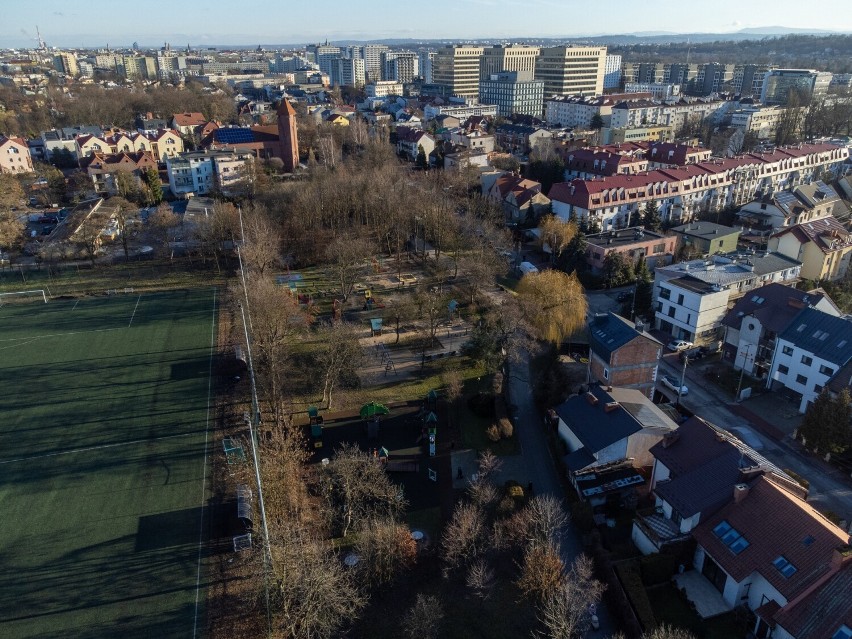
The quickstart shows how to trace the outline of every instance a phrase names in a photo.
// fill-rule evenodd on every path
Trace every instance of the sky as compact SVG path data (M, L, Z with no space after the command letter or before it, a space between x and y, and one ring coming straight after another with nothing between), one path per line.
M264 3L215 0L184 2L169 0L76 0L0 0L0 47L23 47L36 45L36 25L49 47L82 47L128 46L135 41L143 46L160 45L167 41L176 46L213 44L236 45L308 43L322 40L443 39L512 39L648 32L721 33L756 27L778 26L852 32L852 15L848 0L823 0L817 4L795 0L606 0L602 2L563 0L433 0L406 3L399 0L276 0Z

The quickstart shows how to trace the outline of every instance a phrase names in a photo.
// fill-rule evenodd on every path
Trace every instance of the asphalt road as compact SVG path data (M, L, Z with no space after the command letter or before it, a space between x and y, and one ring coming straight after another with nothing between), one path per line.
M689 392L680 402L693 413L730 432L749 445L781 469L789 469L807 479L810 484L808 501L821 511L832 511L848 522L852 522L852 482L836 469L830 474L811 457L760 433L744 418L733 413L728 407L731 397L725 397L723 391L697 373L687 368L685 383ZM682 369L675 355L667 355L661 364L658 379L664 374L670 374L680 379ZM657 388L674 402L677 395L658 381Z

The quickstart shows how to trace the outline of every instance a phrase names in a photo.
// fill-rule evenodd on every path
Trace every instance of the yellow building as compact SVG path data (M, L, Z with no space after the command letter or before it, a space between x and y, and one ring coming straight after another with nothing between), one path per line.
M835 217L826 217L805 223L787 227L772 235L768 242L768 250L777 252L803 263L800 274L802 278L817 280L833 280L841 278L846 275L852 250L852 236Z
M548 97L554 95L602 95L607 51L606 47L588 47L560 46L542 48L535 65L535 79L544 81L544 95Z
M475 46L454 45L439 49L433 61L433 83L443 85L449 88L451 95L469 98L479 99L480 60L483 55L484 48Z
M602 132L604 136L604 143L611 144L615 144L629 142L648 141L657 142L668 142L674 140L674 131L672 127L664 126L647 126L643 127L604 129Z

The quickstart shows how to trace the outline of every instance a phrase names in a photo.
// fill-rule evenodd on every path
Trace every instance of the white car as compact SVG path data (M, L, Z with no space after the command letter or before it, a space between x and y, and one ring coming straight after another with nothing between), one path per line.
M667 348L673 351L677 352L691 348L695 345L691 342L682 340L674 340L667 345Z
M684 396L688 394L688 387L685 385L681 386L678 380L674 377L668 375L662 376L662 381L663 385L667 387L673 391L681 396Z

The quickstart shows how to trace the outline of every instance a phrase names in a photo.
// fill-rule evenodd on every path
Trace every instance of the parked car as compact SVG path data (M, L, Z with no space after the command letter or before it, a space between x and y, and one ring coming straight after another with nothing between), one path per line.
M702 359L707 353L705 347L699 347L695 348L691 348L684 350L680 351L679 357L681 362L687 361L691 362L693 361Z
M673 391L681 396L684 396L688 394L688 387L685 385L681 386L679 380L672 376L666 375L662 377L662 381L663 385L667 387Z
M692 348L695 345L691 342L682 340L672 340L667 346L667 348L673 351L677 352Z
M618 293L617 297L617 301L620 302L624 302L631 298L633 294L633 293L632 289L631 291L623 291Z

